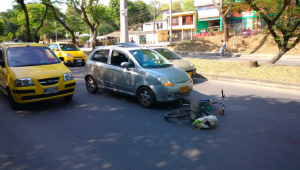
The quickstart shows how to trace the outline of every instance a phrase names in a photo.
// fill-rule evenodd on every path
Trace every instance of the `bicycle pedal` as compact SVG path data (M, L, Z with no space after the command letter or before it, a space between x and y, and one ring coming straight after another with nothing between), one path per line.
M222 115L223 114L223 110L219 111L219 114Z

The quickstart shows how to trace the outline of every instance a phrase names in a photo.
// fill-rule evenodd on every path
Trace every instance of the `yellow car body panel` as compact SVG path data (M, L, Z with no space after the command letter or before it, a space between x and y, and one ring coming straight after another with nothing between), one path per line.
M72 44L74 45L79 49L75 44L71 43L62 42L58 42L56 43L52 43L48 45L57 45L59 49L55 50L53 49L55 53L57 56L57 57L61 58L61 57L63 58L65 63L78 63L75 61L81 60L85 63L87 59L87 57L83 51L63 51L60 46L62 44ZM71 55L71 57L67 57L67 54Z
M74 94L75 90L75 80L64 81L64 77L63 77L65 73L71 73L70 69L63 64L59 63L44 65L27 66L11 67L8 64L7 59L6 52L8 48L19 47L26 47L27 43L22 44L18 43L5 43L0 45L0 47L4 52L5 64L4 68L0 66L0 89L6 94L10 93L13 97L16 103L27 103L46 100L63 97L69 96ZM15 81L21 78L31 78L34 84L34 86L19 87L15 87ZM51 79L54 78L58 78L58 82L56 84L48 85L42 85L39 81L47 79ZM54 93L49 95L44 95L44 89L51 87L58 87L58 93ZM45 47L44 45L40 44L29 43L30 47Z

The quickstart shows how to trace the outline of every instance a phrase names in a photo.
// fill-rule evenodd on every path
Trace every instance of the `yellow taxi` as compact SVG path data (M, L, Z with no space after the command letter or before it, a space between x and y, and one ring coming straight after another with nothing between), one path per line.
M55 43L51 43L49 44L49 48L53 50L62 63L67 64L78 64L85 65L85 62L88 56L82 51L74 44L72 43L61 42L57 42Z
M20 104L40 101L62 97L68 100L72 99L75 89L75 81L71 71L63 64L62 64L53 51L41 44L35 43L4 43L0 45L0 90L4 92L8 96L10 107L15 110L20 109Z

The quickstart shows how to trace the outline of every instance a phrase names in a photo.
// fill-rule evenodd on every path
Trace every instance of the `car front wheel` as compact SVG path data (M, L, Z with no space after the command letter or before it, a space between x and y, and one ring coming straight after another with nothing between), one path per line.
M86 80L86 87L88 91L88 92L93 93L97 93L97 92L99 89L96 84L96 83L92 77L90 75Z
M9 102L11 109L15 110L19 110L20 108L20 104L15 102L15 101L11 93L8 95L9 101Z
M155 99L155 97L151 89L146 87L143 87L139 90L138 95L138 100L139 102L143 107L150 108L154 106L156 102Z

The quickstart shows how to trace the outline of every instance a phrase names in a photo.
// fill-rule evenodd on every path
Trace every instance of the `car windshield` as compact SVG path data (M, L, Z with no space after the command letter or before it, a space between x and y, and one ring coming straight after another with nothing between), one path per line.
M166 49L162 48L158 48L160 49L154 49L154 50L163 56L167 59L170 60L181 59L181 57L175 53Z
M47 47L15 47L11 48L7 48L7 57L8 65L12 67L30 66L41 65L46 65L51 64L60 63L60 61L52 51Z
M80 51L78 47L76 45L72 44L59 44L60 47L62 51Z
M158 53L154 51L145 49L140 49L138 50L130 50L130 53L133 55L140 65L141 66L144 68L149 68L162 67L166 67L171 65L165 58Z

